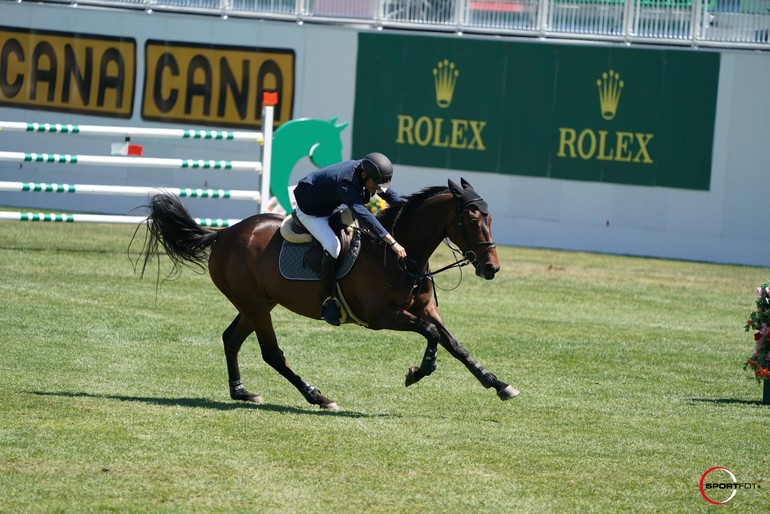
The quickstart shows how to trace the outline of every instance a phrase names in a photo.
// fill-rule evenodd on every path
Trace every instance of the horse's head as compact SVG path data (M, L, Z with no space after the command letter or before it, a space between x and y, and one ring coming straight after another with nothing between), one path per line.
M451 224L448 234L450 239L458 246L468 260L474 265L477 276L490 280L494 278L500 267L491 231L492 217L489 213L487 204L465 179L461 179L461 187L452 181L448 181L449 189L454 197L456 204L456 210L455 222Z

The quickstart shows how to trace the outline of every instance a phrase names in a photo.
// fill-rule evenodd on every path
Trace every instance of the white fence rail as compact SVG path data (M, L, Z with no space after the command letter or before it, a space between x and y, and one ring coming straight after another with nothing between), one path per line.
M352 23L383 27L425 29L455 32L506 34L547 38L606 39L627 42L648 42L683 45L770 49L770 0L43 0L53 3L108 6L118 8L206 13L219 15L292 20L297 22Z

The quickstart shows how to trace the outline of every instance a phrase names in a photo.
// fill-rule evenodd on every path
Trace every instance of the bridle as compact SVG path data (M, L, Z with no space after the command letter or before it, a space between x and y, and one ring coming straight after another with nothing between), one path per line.
M469 263L475 264L478 257L470 248L479 247L484 251L481 253L487 253L496 247L495 241L481 241L474 243L470 243L463 220L463 215L466 210L471 207L475 207L482 215L488 216L488 206L486 201L476 194L476 198L465 198L463 202L458 204L456 210L456 215L457 221L463 240L467 249L463 253L463 258Z
M494 241L482 241L475 243L470 243L466 228L463 222L463 214L469 207L475 207L483 215L488 215L488 204L473 190L467 191L462 199L456 197L457 203L455 211L458 226L466 248L464 252L452 245L446 237L444 241L450 249L455 257L456 261L432 272L429 267L424 271L417 269L416 263L410 259L404 259L398 262L398 267L416 281L414 287L417 288L422 281L427 279L433 281L434 276L445 271L456 268L461 268L467 265L476 263L478 256L471 248L480 246L486 253L497 247ZM463 256L458 259L458 255Z

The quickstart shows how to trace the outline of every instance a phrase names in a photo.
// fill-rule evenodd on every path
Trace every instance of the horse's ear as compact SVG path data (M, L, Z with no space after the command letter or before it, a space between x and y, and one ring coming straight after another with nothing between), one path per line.
M460 187L450 179L448 179L448 184L450 192L456 197L462 197L463 195L463 191Z
M472 185L467 181L463 178L461 176L461 185L463 188L464 189L474 189Z

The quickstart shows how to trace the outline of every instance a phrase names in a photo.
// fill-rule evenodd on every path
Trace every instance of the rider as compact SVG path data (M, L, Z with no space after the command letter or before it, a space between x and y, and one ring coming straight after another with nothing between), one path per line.
M399 203L403 201L399 195L389 187L393 172L392 162L382 153L373 152L368 154L361 159L345 161L319 169L300 180L294 192L297 205L296 214L300 221L324 248L321 270L322 305L321 315L324 320L335 326L340 324L340 313L334 298L334 291L336 279L336 262L341 250L341 244L328 222L329 218L336 209L342 205L349 207L356 219L366 228L383 241L392 249L399 259L406 257L406 251L365 206L375 193L381 197L389 204Z

